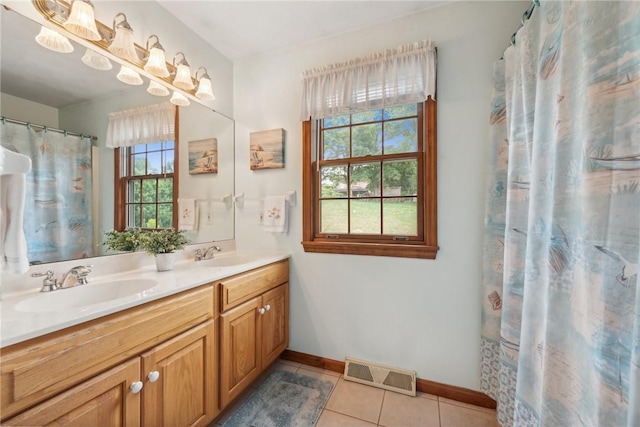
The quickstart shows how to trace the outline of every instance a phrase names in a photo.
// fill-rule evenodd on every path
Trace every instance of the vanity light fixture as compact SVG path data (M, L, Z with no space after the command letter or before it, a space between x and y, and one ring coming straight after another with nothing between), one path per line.
M193 90L195 87L192 80L190 70L189 64L186 60L185 56L183 52L177 52L173 59L173 65L177 68L176 75L173 81L173 85L181 89L189 91ZM176 63L176 58L178 55L182 55L182 59Z
M198 83L198 88L195 95L198 98L202 100L216 100L212 90L212 83L207 71L205 67L200 67L196 72L195 78ZM199 79L198 74L201 70L205 71L204 72Z
M133 37L133 31L127 20L125 13L119 13L114 17L112 30L116 33L108 48L109 51L115 55L131 62L135 62L139 60L134 44ZM117 23L116 22L119 17L123 19Z
M170 93L169 89L153 80L151 80L149 85L147 89L147 92L153 95L158 96L168 96Z
M138 73L127 67L123 65L117 75L118 80L124 83L132 85L140 85L144 82L141 77Z
M104 71L114 68L109 59L92 50L88 48L87 49L84 55L81 59L84 64L94 69Z
M176 91L174 91L170 101L172 104L180 106L188 106L190 105L190 101L182 94Z
M62 53L68 53L73 52L74 48L68 39L60 34L56 31L48 28L42 25L39 34L35 38L38 44L46 48L55 52Z
M146 43L146 49L148 53L148 58L146 63L144 66L144 70L158 77L169 77L170 73L166 65L165 54L165 50L159 42L158 36L154 34L148 37ZM150 47L149 42L154 37L156 41Z
M96 25L94 13L94 7L90 0L72 0L70 14L67 20L63 23L63 27L70 32L82 38L89 40L98 41L102 39Z

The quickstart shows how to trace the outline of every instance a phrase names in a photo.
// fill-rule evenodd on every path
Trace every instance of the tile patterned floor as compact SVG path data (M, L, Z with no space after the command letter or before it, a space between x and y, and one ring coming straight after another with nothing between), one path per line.
M419 392L416 398L344 380L342 374L279 359L263 376L263 380L275 369L285 369L328 380L334 383L334 387L315 427L483 427L500 427L496 420L495 410L479 407ZM232 415L233 411L242 401L243 397L219 418L215 425L221 425ZM254 383L254 389L262 382L259 380Z

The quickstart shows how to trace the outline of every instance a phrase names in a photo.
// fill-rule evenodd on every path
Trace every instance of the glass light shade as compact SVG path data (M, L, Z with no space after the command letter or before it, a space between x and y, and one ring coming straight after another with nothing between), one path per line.
M90 67L95 69L105 71L114 68L109 59L97 53L90 49L87 49L84 55L81 59L84 64Z
M212 90L212 84L210 79L206 77L201 77L199 82L198 88L195 96L202 100L216 100Z
M147 87L147 92L156 96L168 96L170 93L169 89L162 85L152 80L151 80L148 89Z
M144 70L156 76L161 77L168 77L170 73L167 68L165 60L165 53L162 49L154 47L150 49L149 58L144 66Z
M125 66L121 66L119 73L117 74L117 78L124 83L132 85L142 85L143 81L140 75L136 72L129 68Z
M72 2L71 11L69 17L63 24L64 28L70 32L84 39L97 41L102 39L99 33L95 21L93 5L89 2L82 0L76 0Z
M172 104L180 106L188 106L190 105L190 101L185 96L180 93L176 91L174 91L170 101Z
M61 53L71 53L74 49L72 45L68 39L57 32L46 27L42 26L40 32L35 38L38 44L50 50Z
M133 32L130 28L118 27L115 31L115 36L108 48L110 52L119 57L132 62L138 61L139 59L134 46L133 36Z
M193 90L195 87L191 78L191 74L189 66L184 64L179 64L177 67L176 76L173 82L173 85L181 89L188 90Z

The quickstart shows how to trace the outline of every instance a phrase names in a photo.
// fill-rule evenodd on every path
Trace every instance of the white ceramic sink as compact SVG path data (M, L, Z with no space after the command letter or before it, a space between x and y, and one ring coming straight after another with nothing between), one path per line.
M17 311L28 312L50 312L83 307L112 301L138 294L143 295L158 284L157 280L149 279L136 279L134 280L121 280L76 286L72 288L62 289L50 292L40 293L17 304L15 308Z
M211 267L219 267L236 266L250 263L255 261L259 259L259 256L244 254L233 254L229 255L225 255L217 256L211 259L201 261L197 261L198 265L206 266Z

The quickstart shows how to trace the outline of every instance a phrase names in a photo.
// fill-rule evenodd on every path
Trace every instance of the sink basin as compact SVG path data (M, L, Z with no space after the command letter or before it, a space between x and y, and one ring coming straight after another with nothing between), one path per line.
M42 293L25 300L17 304L15 308L17 311L28 312L49 312L84 307L107 302L139 294L143 294L157 285L157 281L150 279L137 279L133 280L121 280L84 285L66 289L60 289L52 292Z
M259 257L254 255L240 254L233 254L231 255L224 256L219 256L208 260L198 261L199 266L200 265L217 267L234 266L251 263L256 261Z

